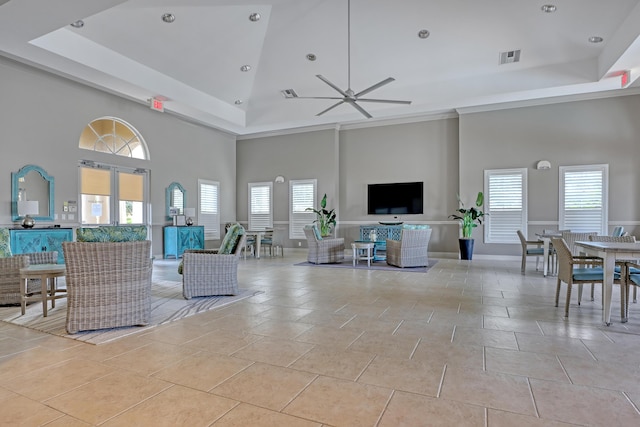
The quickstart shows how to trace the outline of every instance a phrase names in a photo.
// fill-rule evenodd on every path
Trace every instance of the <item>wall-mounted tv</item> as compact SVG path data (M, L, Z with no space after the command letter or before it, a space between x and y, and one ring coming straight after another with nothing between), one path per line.
M372 184L368 184L368 200L367 204L368 208L367 213L374 215L392 215L419 214L423 214L423 182L405 182L403 183L394 183Z

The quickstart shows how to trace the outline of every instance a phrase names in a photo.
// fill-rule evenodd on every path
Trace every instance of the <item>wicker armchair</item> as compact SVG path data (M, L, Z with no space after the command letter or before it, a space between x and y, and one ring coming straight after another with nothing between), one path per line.
M25 255L11 256L13 257L0 258L0 305L18 305L21 303L20 287L21 282L20 273L20 269L30 265L29 257ZM38 284L33 284L29 283L29 291L39 291L40 285L38 280Z
M66 329L68 333L91 330L148 324L150 320L151 302L152 261L150 256L151 242L147 241L115 242L64 242L63 246L66 268L67 302L67 314Z
M344 243L344 238L324 238L318 239L314 230L315 225L311 226L305 226L304 231L308 244L308 262L316 264L339 263L343 261L345 248Z
M432 231L431 227L424 229L402 229L401 240L398 241L389 239L386 240L386 260L387 264L403 268L406 267L424 267L429 265L428 254L428 246Z
M237 272L238 262L242 252L246 246L246 234L241 234L234 251L230 254L222 254L217 250L186 250L183 255L183 266L182 270L183 280L183 295L186 300L195 297L219 295L236 295L239 291L238 287Z

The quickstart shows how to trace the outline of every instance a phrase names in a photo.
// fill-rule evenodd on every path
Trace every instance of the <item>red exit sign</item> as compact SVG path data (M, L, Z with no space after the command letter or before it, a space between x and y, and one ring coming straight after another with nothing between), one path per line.
M152 98L150 101L150 105L151 109L162 112L164 111L164 107L163 100L156 98Z

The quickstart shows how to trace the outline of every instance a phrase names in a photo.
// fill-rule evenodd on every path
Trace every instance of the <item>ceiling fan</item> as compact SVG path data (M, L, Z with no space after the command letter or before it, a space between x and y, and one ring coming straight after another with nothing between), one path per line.
M348 63L348 88L343 90L321 75L315 75L321 80L335 90L340 93L341 97L300 97L294 94L293 98L304 99L322 99L339 100L335 104L315 115L320 116L342 104L346 103L352 106L367 118L373 118L368 112L357 103L360 102L382 103L397 104L411 104L411 101L383 99L361 98L362 96L394 81L395 79L391 77L385 79L357 93L354 92L351 88L351 8L350 6L351 0L348 0Z

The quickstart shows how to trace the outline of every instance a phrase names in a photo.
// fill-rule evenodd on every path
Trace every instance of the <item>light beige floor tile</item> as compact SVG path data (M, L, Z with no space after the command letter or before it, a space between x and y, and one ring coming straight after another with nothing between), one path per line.
M516 333L516 337L519 350L528 352L543 353L573 356L593 359L593 355L589 351L585 344L579 339L551 336L540 336L520 333Z
M71 359L64 362L45 368L38 369L19 376L12 379L10 383L4 385L9 389L34 400L42 401L61 394L99 378L110 374L117 370L114 368L95 361L78 359Z
M395 331L401 322L401 320L391 320L393 319L383 320L380 318L374 318L367 316L358 315L342 326L343 329L347 329L361 331L373 331L390 334Z
M454 336L453 343L463 345L485 346L490 347L510 349L518 349L517 341L513 332L487 329L480 329L459 327L461 328L456 328Z
M373 354L344 350L330 346L317 346L290 365L291 368L327 376L355 381L361 374L374 357Z
M326 424L338 426L350 426L354 427L375 425L391 396L391 390L379 387L355 383L343 380L332 379L327 377L319 377L281 412L307 419L316 420Z
M489 329L506 331L519 332L536 335L542 335L542 331L537 322L518 319L506 318L490 316L484 316L484 322L483 326L485 329Z
M431 363L430 361L398 359L377 356L367 367L363 373L358 379L358 383L364 383L404 391L417 393L434 397L436 398L444 372L444 363Z
M256 363L214 388L211 393L276 411L280 411L317 377L316 375L291 369L260 363Z
M640 414L626 398L622 393L603 389L532 379L531 384L534 398L541 418L546 418L564 422L590 426L621 425L640 425Z
M436 427L440 426L445 427L454 426L458 427L473 426L480 427L485 426L485 417L484 408L443 399L439 399L402 392L395 392L377 427L409 427L426 425Z
M459 345L450 343L434 345L430 342L422 340L419 344L414 353L412 359L431 363L446 364L450 368L463 368L482 369L484 358L483 348L480 346Z
M483 317L482 314L465 314L454 312L450 312L439 309L436 309L429 322L430 324L444 326L454 326L461 327L482 328Z
M274 320L267 320L259 325L248 329L248 333L259 335L269 336L275 338L292 339L312 328L313 324L308 324L290 321Z
M504 349L494 348L486 348L485 353L487 371L504 373L542 379L564 382L568 383L569 379L562 368L557 356L551 354L541 353L534 353Z
M238 402L222 397L176 385L154 396L103 424L109 427L122 426L122 427L151 425L155 427L192 426L200 425L204 426L209 425L222 416L238 404Z
M290 321L295 321L313 312L314 311L310 309L287 307L275 306L260 313L259 316L264 318L271 319Z
M440 397L461 402L530 415L535 415L535 409L526 377L483 371L479 369L453 369L446 371Z
M565 427L576 426L573 424L569 424L552 420L523 415L491 409L489 409L487 416L488 421L487 426L490 427L511 427L515 426L522 427Z
M171 384L156 379L123 372L117 372L86 384L64 394L46 401L46 404L53 408L89 423L96 424L101 423L168 388Z
M206 335L183 344L183 346L196 348L212 352L229 355L238 350L245 347L250 344L263 338L260 336L244 332L233 332L225 330L216 330Z
M24 351L37 346L37 343L26 341L24 341L10 337L0 338L0 357L5 357L10 355L17 354Z
M211 332L211 327L200 325L194 325L193 323L179 322L172 322L171 324L159 326L140 336L152 341L179 345L198 338Z
M67 415L59 418L52 422L46 424L46 427L87 427L92 425L90 424L72 417Z
M219 330L237 333L246 333L247 330L260 324L266 321L268 319L254 315L238 315L235 314L217 318L211 321L204 321L200 326L207 327L211 330L219 329Z
M121 369L134 371L143 375L149 375L160 370L166 366L179 361L197 352L198 350L182 346L157 342L153 342L145 346L106 360L102 363Z
M413 353L420 339L414 337L408 336L391 335L377 332L365 332L348 347L349 350L375 354L392 357L409 359Z
M268 337L265 337L257 341L234 353L233 356L253 361L268 363L285 367L291 364L314 347L314 345L301 342L277 339Z
M250 366L253 362L233 357L207 352L202 352L185 358L153 374L153 377L169 382L204 391L208 391L233 376Z
M43 425L64 416L64 414L41 403L34 401L22 396L15 395L2 401L0 405L0 424L7 426L36 426Z
M582 358L578 358L566 356L560 356L560 361L562 364L573 384L582 385L613 390L617 390L631 393L640 391L640 365L637 357L635 363L620 363L618 359L614 359L595 361Z
M215 423L215 427L285 427L320 427L321 423L314 422L274 411L246 404L240 404Z
M73 357L64 352L53 351L39 347L35 347L18 354L6 356L0 359L0 386L7 381L11 381L11 378L45 367L48 367L72 358Z
M363 334L363 330L348 328L339 328L320 326L314 326L314 327L301 334L296 337L296 341L322 345L330 345L339 348L346 348L350 345Z

